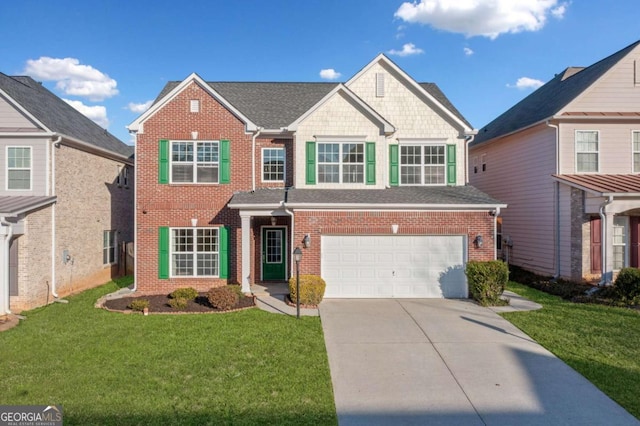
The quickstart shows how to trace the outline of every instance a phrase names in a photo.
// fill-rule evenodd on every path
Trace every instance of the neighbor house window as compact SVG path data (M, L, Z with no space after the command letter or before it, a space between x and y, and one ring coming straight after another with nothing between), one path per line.
M7 189L12 190L31 190L31 170L32 164L31 151L31 147L7 147Z
M485 172L487 168L487 154L482 154L481 157L481 167L483 172Z
M404 145L400 147L400 166L401 184L406 185L441 185L445 184L446 172L445 145Z
M219 228L173 228L171 231L171 272L172 276L181 277L212 277L219 276Z
M502 217L498 217L496 220L496 242L495 240L497 250L501 250L502 248Z
M632 140L633 160L633 173L640 173L640 131L633 131L632 136L633 142Z
M118 166L118 174L116 182L118 186L123 186L128 187L129 183L128 176L128 168L125 166Z
M263 172L262 179L265 182L270 182L275 181L282 182L285 178L285 152L283 148L264 148L262 151L262 168Z
M577 172L598 172L599 142L599 133L596 131L576 131L576 168Z
M103 233L103 264L106 265L114 264L116 261L116 230L104 230Z
M364 143L318 143L318 182L323 183L364 183Z
M172 182L179 183L218 183L219 176L219 141L213 141L193 142L191 141L175 141L171 143L171 176Z
M613 223L613 270L619 270L625 267L627 254L627 231L628 217L624 216L615 216Z

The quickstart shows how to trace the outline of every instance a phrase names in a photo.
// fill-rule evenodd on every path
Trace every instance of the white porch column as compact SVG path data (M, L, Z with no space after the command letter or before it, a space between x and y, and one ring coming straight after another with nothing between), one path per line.
M241 279L242 293L250 293L251 291L250 287L251 259L251 215L241 215L241 271L242 275Z
M608 284L612 283L613 279L613 232L614 212L605 212L605 237L602 242L605 248L604 253L605 255L603 259L603 279L604 283Z

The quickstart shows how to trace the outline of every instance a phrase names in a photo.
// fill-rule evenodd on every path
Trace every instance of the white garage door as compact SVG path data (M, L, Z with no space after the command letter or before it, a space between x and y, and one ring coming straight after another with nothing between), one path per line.
M467 284L464 269L466 262L466 236L419 236L388 235L384 236L322 236L321 273L327 284L325 298L467 298Z

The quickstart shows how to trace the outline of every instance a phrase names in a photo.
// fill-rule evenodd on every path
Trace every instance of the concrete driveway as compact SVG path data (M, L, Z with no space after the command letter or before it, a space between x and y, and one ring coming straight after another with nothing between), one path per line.
M638 421L584 378L511 324L489 309L480 307L470 301L433 299L385 299L349 300L327 299L321 303L320 312L328 354L338 417L340 425L396 425L400 424L459 425L639 425Z

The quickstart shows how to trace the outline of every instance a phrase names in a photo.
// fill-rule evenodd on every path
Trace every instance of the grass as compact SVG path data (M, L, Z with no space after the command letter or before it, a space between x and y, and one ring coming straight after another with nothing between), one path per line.
M225 314L159 315L124 315L94 308L93 304L100 297L130 283L130 278L89 290L69 298L69 304L55 304L24 313L27 318L16 327L0 334L0 375L2 382L0 405L63 405L65 425L123 425L234 424L243 425L266 424L337 424L327 356L319 317L306 317L299 320L288 316L271 314L255 309Z
M599 305L569 302L560 298L514 282L509 282L508 289L543 305L543 309L537 311L504 313L503 317L511 322L584 376L633 415L640 419L640 347L640 312L636 310Z

